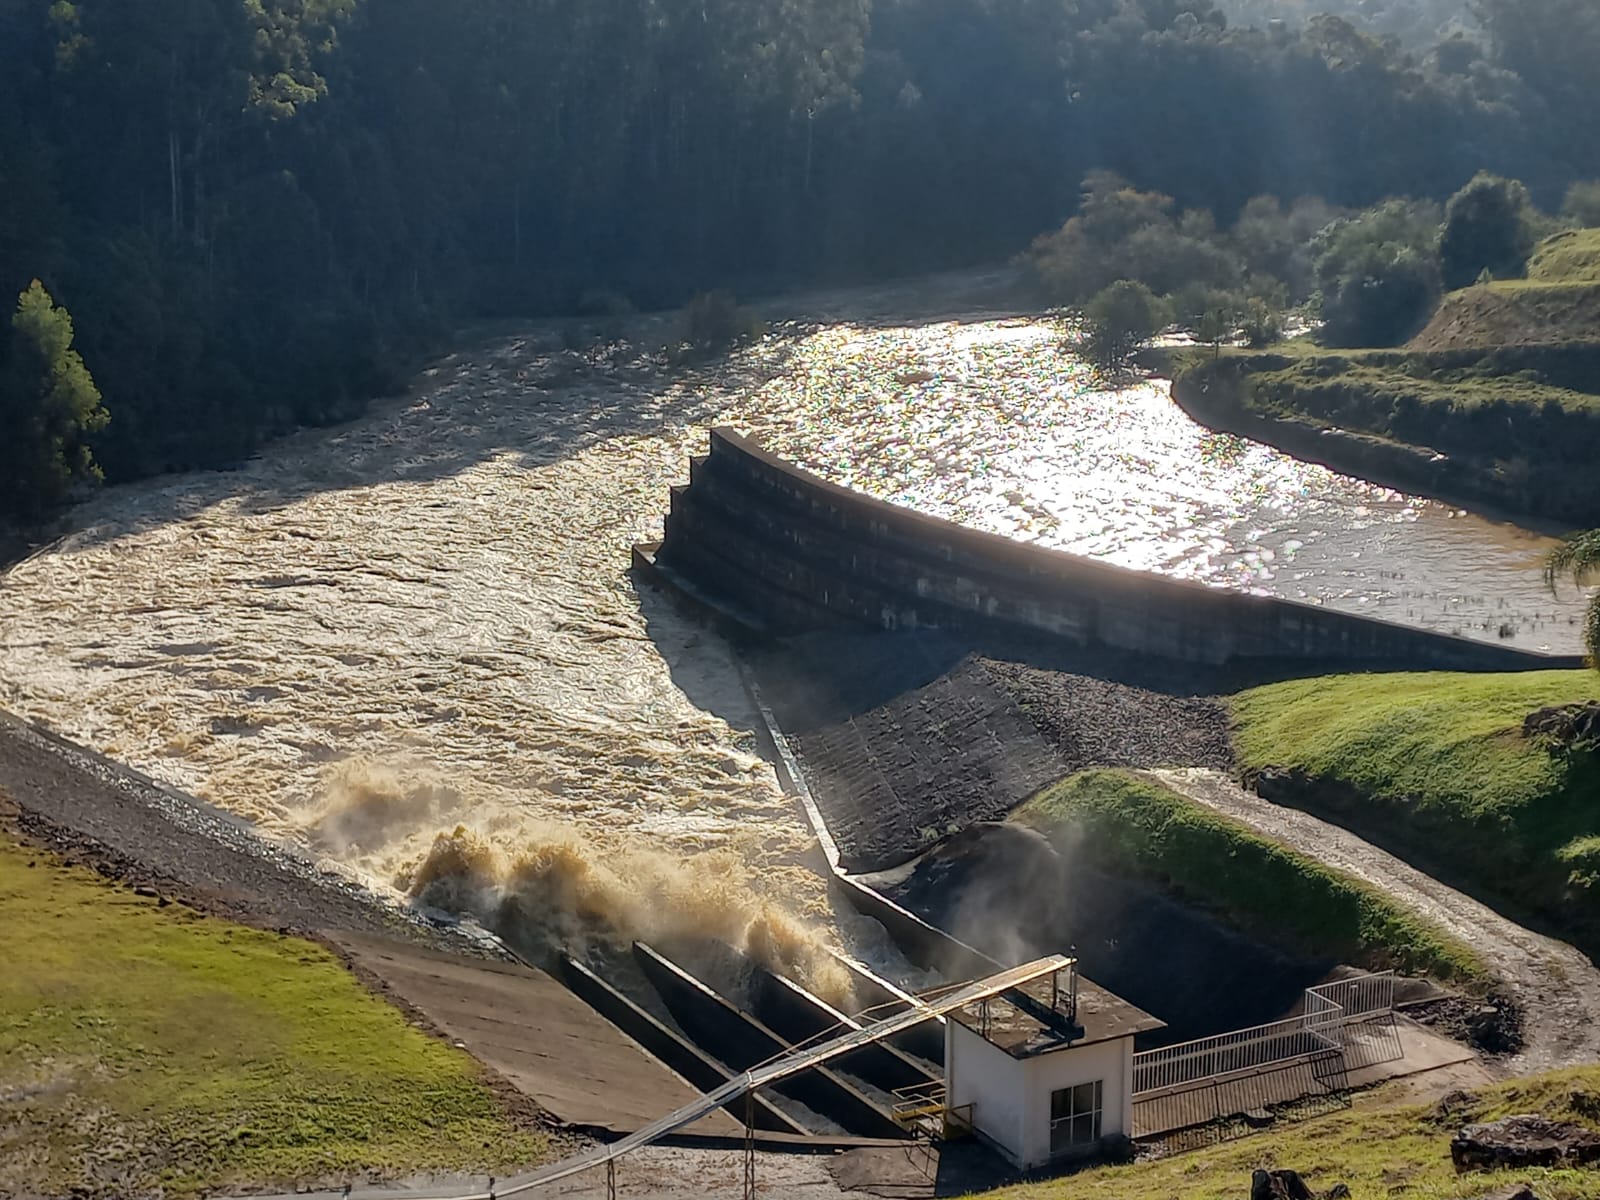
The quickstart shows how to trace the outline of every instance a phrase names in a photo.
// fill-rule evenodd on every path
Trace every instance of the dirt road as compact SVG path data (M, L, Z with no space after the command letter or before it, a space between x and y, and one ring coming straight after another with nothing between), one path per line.
M983 1191L1010 1180L996 1171L988 1151L973 1152L970 1145L946 1150L942 1157L929 1157L922 1145L818 1154L757 1152L754 1162L758 1194L788 1200L842 1200L875 1196L885 1200L932 1200L937 1196ZM734 1200L744 1194L745 1157L742 1151L651 1146L629 1155L616 1165L614 1196L656 1200ZM453 1176L409 1181L405 1184L353 1188L347 1200L391 1200L484 1197L489 1183L486 1177ZM605 1200L611 1196L605 1168L598 1168L559 1183L524 1193L532 1200ZM346 1200L343 1192L339 1190L253 1197L249 1200ZM518 1186L518 1178L502 1178L495 1185L499 1196Z
M1532 1073L1600 1059L1600 973L1585 955L1562 942L1528 930L1342 828L1300 811L1276 805L1246 791L1220 772L1196 769L1150 771L1146 775L1271 837L1380 888L1406 906L1420 912L1473 947L1523 1007L1523 1049L1504 1063L1508 1074Z

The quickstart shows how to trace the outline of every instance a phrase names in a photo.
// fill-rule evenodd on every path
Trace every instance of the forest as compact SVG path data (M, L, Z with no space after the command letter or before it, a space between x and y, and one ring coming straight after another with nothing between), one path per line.
M16 316L0 324L0 517L35 520L87 481L230 463L292 427L347 419L390 388L455 325L477 318L677 306L711 287L758 295L805 283L864 280L1009 259L1075 214L1098 171L1231 230L1272 202L1297 218L1403 198L1440 205L1481 172L1522 181L1533 203L1555 212L1574 183L1600 173L1600 109L1592 103L1592 64L1600 58L1600 9L1590 0L1325 0L1334 16L1281 0L664 0L165 0L0 0L0 299Z

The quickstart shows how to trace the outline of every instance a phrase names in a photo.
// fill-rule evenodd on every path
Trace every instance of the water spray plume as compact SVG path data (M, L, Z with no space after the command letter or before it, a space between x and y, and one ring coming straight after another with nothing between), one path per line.
M472 914L522 952L537 956L563 950L581 955L592 945L625 946L635 940L658 942L705 939L728 943L768 969L792 978L842 1008L851 1005L851 977L830 953L824 933L756 892L752 868L731 850L718 849L682 858L621 838L593 839L567 827L528 828L503 849L467 827L439 834L410 879L409 894L424 904Z

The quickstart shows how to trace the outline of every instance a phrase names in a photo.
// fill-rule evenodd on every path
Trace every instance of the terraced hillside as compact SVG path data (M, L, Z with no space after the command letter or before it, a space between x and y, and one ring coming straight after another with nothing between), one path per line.
M1593 464L1600 455L1600 228L1561 233L1539 245L1524 278L1482 284L1447 295L1425 330L1403 349L1326 351L1304 339L1260 352L1194 353L1175 372L1174 396L1190 415L1213 429L1256 438L1309 460L1386 485L1462 503L1583 526L1600 524L1600 495L1592 485Z

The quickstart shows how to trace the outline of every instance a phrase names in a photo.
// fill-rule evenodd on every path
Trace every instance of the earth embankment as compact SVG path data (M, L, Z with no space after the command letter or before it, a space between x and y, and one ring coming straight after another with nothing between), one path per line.
M878 871L904 863L949 835L981 822L1001 820L1031 795L1074 771L1096 766L1231 765L1226 710L1213 694L1221 675L1204 668L1124 658L1115 672L1102 655L931 633L815 635L778 644L758 653L754 664L765 696L799 757L847 872Z
M1344 828L1308 813L1277 805L1246 791L1221 774L1203 771L1159 771L1153 778L1197 802L1246 824L1271 839L1298 850L1374 886L1467 944L1481 957L1517 1001L1522 1013L1522 1049L1503 1065L1509 1074L1525 1073L1590 1063L1600 1054L1600 973L1588 957L1564 942L1530 930Z
M1562 715L1587 711L1600 687L1600 678L1588 670L1491 676L1435 673L1340 676L1275 684L1241 693L1231 699L1241 772L1254 788L1269 799L1329 817L1499 909L1543 922L1554 932L1591 952L1600 942L1600 903L1596 896L1596 863L1600 861L1600 767L1593 746L1578 728L1564 734Z
M1371 351L1190 355L1175 373L1172 397L1191 418L1211 429L1258 440L1313 463L1389 487L1452 502L1573 526L1600 525L1600 499L1592 485L1593 465L1600 453L1600 399L1593 382L1600 377L1600 343L1566 343L1412 351Z

